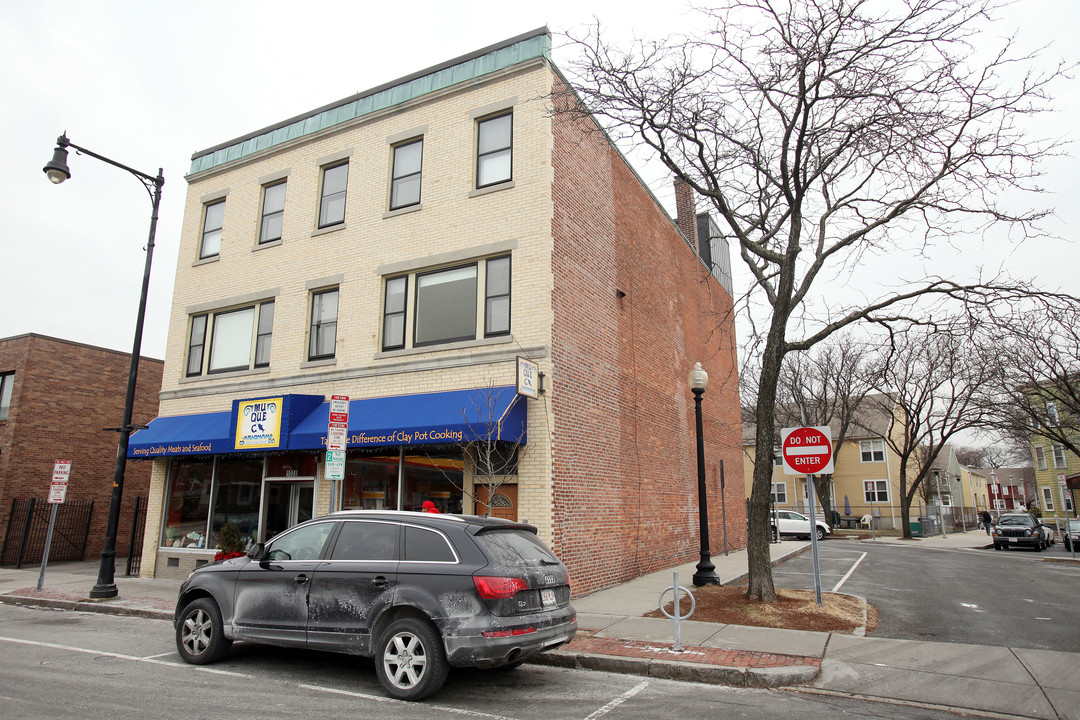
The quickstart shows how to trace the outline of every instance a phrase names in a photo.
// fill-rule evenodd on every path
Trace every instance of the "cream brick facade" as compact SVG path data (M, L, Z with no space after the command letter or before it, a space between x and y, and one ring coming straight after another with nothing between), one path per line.
M401 93L383 106L362 113L363 94L195 155L187 193L159 412L162 417L228 412L236 399L293 395L346 395L355 400L515 385L517 355L534 360L544 375L544 395L527 402L528 441L517 474L517 518L538 527L541 538L561 551L582 593L650 570L650 563L688 560L697 554L696 540L678 531L647 538L603 506L679 515L696 524L697 513L677 478L692 477L692 455L653 445L683 437L693 412L684 387L689 354L706 362L717 378L736 378L733 326L706 333L701 324L730 314L730 294L720 288L701 258L606 138L592 129L568 141L571 122L553 112L552 90L562 77L546 57L550 39L542 29L371 91L374 96ZM414 348L381 350L385 278L507 255L511 258L511 334ZM192 316L274 301L271 357L266 368L186 377ZM169 490L168 459L156 459L152 481L142 573L182 575L211 555L206 549L160 547ZM489 188L476 189L477 120L508 109L513 111L512 180ZM388 211L394 144L420 137L424 138L421 205ZM329 287L340 291L335 352L331 360L306 361L312 291ZM347 160L349 165L344 223L317 228L323 167ZM263 186L286 179L282 240L258 245ZM719 457L718 425L738 417L735 380L710 388L709 451ZM205 205L225 199L219 255L199 260ZM337 508L320 461L314 489L317 515ZM634 428L636 407L664 408L639 435L620 437L617 428ZM626 273L646 278L628 300ZM655 454L666 461L654 468L634 458ZM656 496L641 500L641 487L657 487ZM715 346L729 344L731 360ZM580 180L595 175L603 185ZM639 316L627 311L639 302Z

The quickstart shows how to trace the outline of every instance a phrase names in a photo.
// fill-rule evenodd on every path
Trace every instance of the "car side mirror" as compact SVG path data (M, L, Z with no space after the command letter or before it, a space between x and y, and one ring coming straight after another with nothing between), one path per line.
M264 551L264 547L263 543L256 543L249 547L247 551L247 556L248 558L257 560L260 559Z

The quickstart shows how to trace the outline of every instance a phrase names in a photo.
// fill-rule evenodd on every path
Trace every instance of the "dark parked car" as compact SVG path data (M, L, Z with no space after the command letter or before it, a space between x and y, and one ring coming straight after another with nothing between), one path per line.
M1039 552L1050 544L1048 536L1039 520L1027 513L1002 513L997 520L993 527L992 534L995 550L1009 549L1011 547L1029 547Z
M345 511L304 522L249 550L247 556L208 565L194 571L181 587L174 617L178 652L187 663L206 664L221 658L234 640L334 651L373 657L378 677L389 696L416 701L435 693L445 682L449 667L514 668L536 654L572 641L577 628L566 568L537 536L535 527L493 518L401 512Z
M1066 551L1072 552L1075 545L1080 551L1080 519L1067 519L1063 531L1063 541Z

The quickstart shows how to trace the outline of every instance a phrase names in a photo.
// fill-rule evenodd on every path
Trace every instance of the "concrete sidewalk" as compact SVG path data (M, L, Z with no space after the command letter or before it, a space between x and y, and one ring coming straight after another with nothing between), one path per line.
M1080 720L1080 654L1076 653L875 638L698 622L691 619L680 622L679 650L675 647L674 620L641 617L658 606L661 592L672 585L673 572L678 572L679 584L692 590L693 563L654 573L574 601L581 632L571 644L540 656L540 663L687 681L754 687L795 686L799 691L850 696L954 709L970 714L988 716ZM171 619L179 581L116 577L120 597L102 602L86 599L97 579L97 562L57 565L47 569L42 591L35 590L40 568L0 569L0 602ZM909 541L892 538L854 540L831 538L825 543L872 543L902 546L915 553L934 549L976 551L989 545L985 533L972 531ZM712 557L718 575L724 583L736 583L746 576L746 553L742 551ZM810 542L787 541L769 546L774 564L810 550Z

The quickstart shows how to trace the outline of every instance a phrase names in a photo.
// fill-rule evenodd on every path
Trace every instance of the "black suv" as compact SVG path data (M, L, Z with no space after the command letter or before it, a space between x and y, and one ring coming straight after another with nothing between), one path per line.
M1021 512L1002 513L993 527L993 540L995 550L1009 549L1011 547L1029 547L1038 552L1049 546L1048 534L1044 529L1040 521L1030 514Z
M415 701L435 693L444 683L450 667L516 667L531 656L572 641L577 629L567 570L539 538L533 526L487 517L375 511L345 511L304 522L249 550L247 556L208 565L194 571L180 588L174 621L177 648L184 662L203 665L220 659L235 639L374 657L378 677L389 696Z

